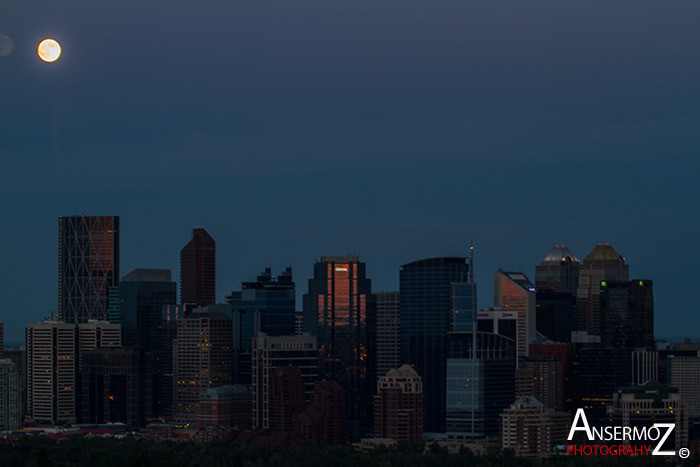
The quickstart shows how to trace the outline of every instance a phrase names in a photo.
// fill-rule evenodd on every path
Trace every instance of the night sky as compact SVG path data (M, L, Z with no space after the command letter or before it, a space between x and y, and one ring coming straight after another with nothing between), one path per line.
M430 256L464 255L471 238L475 244L480 308L492 304L492 273L499 267L522 270L534 281L534 267L554 244L565 244L581 259L599 242L608 242L627 259L632 277L654 280L656 336L700 336L695 274L700 256L700 194L696 180L700 165L700 7L699 1L381 1L132 1L73 1L0 0L0 31L14 40L13 53L0 58L0 291L7 343L22 341L25 326L57 309L57 218L61 215L120 215L122 276L136 268L170 268L179 282L179 253L196 225L204 227L217 240L217 299L251 279L270 263L274 274L292 263L299 298L306 290L314 259L326 254L359 254L376 290L398 290L399 265ZM64 55L55 63L40 62L35 47L46 36L60 41Z

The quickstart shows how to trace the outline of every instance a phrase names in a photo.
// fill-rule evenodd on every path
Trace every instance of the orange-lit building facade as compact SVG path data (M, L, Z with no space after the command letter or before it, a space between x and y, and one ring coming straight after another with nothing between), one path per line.
M494 305L500 307L505 311L510 311L517 314L516 335L516 360L529 356L529 345L536 338L536 318L535 287L522 272L506 272L499 270L494 275Z
M91 319L107 320L108 302L109 291L119 283L119 216L80 216L63 216L58 219L58 318L66 323L84 323Z
M321 374L324 379L336 381L345 391L347 416L351 439L359 439L360 435L371 430L371 401L374 394L376 355L375 349L376 313L370 280L365 277L365 264L360 262L358 256L324 256L314 266L314 278L309 280L309 293L304 296L304 330L317 336L320 360Z

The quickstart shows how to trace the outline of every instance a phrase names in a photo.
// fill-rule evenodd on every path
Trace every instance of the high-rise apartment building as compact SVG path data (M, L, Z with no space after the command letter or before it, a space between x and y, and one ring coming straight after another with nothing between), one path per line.
M202 228L194 228L193 233L193 239L181 250L180 263L180 302L184 304L195 304L203 306L215 303L215 284L216 280L215 271L215 240Z
M374 294L376 302L377 318L377 331L376 335L377 343L377 365L376 372L378 378L382 377L391 369L397 369L400 365L399 310L399 292L379 292Z
M77 351L77 325L48 320L27 326L26 333L27 365L27 415L36 423L58 424L75 422Z
M226 303L230 304L233 311L250 312L259 312L261 316L261 328L264 333L271 336L295 334L295 285L292 279L292 267L287 267L273 280L270 267L266 267L263 273L258 276L256 282L244 282L240 291L235 291L226 296Z
M589 335L601 336L600 315L600 304L601 282L606 281L629 281L629 267L622 256L615 251L613 247L608 244L598 244L593 249L584 259L579 269L579 281L576 306L577 320L577 327L579 331L587 331Z
M416 371L409 365L405 364L398 369L389 370L386 375L379 378L377 394L374 398L374 433L376 438L387 438L402 442L423 442L423 390L422 380Z
M423 380L424 412L424 432L445 432L445 391L447 344L447 335L452 329L454 316L453 283L466 283L469 278L469 268L465 257L439 257L419 260L402 265L400 269L400 362L411 364Z
M653 305L653 287L652 280L613 281L607 280L600 283L600 331L601 341L604 346L620 348L644 348L650 350L655 348Z
M314 277L309 280L309 293L304 295L304 323L305 331L317 336L321 362L321 373L325 379L336 381L344 390L346 401L346 411L351 440L358 440L363 435L371 431L371 399L374 393L376 369L376 310L371 289L371 281L365 276L365 264L356 256L322 256L320 261L314 264Z
M194 421L197 412L200 394L210 387L229 385L232 380L232 328L230 318L216 308L194 308L189 315L177 321L177 338L173 344L175 410L176 414L189 414Z
M108 300L110 290L119 282L119 216L70 216L58 218L58 318L67 323L83 323L91 319L106 320L109 306Z
M317 347L316 338L307 334L298 336L267 336L263 332L254 337L252 367L252 391L253 401L252 405L253 423L253 428L270 428L270 402L271 378L276 368L293 366L298 369L305 387L304 392L304 403L310 403L312 399L314 384L319 378L319 356Z
M0 432L8 430L18 430L21 426L21 412L20 405L21 401L20 394L20 377L17 368L12 360L0 358Z
M529 344L535 340L536 334L536 288L522 272L507 272L500 270L494 274L494 306L502 308L503 311L515 313L517 317L516 340L516 359L528 356L529 352Z
M532 396L521 396L510 407L504 410L500 416L501 428L501 449L512 449L518 457L548 457L554 454L554 447L565 442L567 435L567 426L570 421L570 415L565 412L558 412L542 403Z

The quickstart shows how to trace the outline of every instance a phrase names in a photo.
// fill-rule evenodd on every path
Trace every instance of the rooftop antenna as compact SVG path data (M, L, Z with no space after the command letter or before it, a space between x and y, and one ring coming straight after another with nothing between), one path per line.
M471 395L471 437L474 438L475 422L475 395L476 389L475 385L476 379L476 367L477 333L477 317L474 276L474 248L473 239L471 239L469 249L469 278L471 293L472 307L472 367L471 382L472 386Z

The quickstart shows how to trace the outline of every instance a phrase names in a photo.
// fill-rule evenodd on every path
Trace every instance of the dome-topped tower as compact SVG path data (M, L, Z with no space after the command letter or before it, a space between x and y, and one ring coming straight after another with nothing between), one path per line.
M608 243L599 243L584 259L580 268L579 285L577 293L577 326L579 330L586 331L591 335L601 336L600 320L600 290L602 281L629 281L629 267L625 262L623 257Z
M600 243L593 248L593 249L584 259L584 264L616 264L619 262L624 262L624 258L608 243Z
M555 245L541 261L541 265L550 265L559 264L569 259L570 261L580 263L580 260L574 256L568 248L564 245Z

